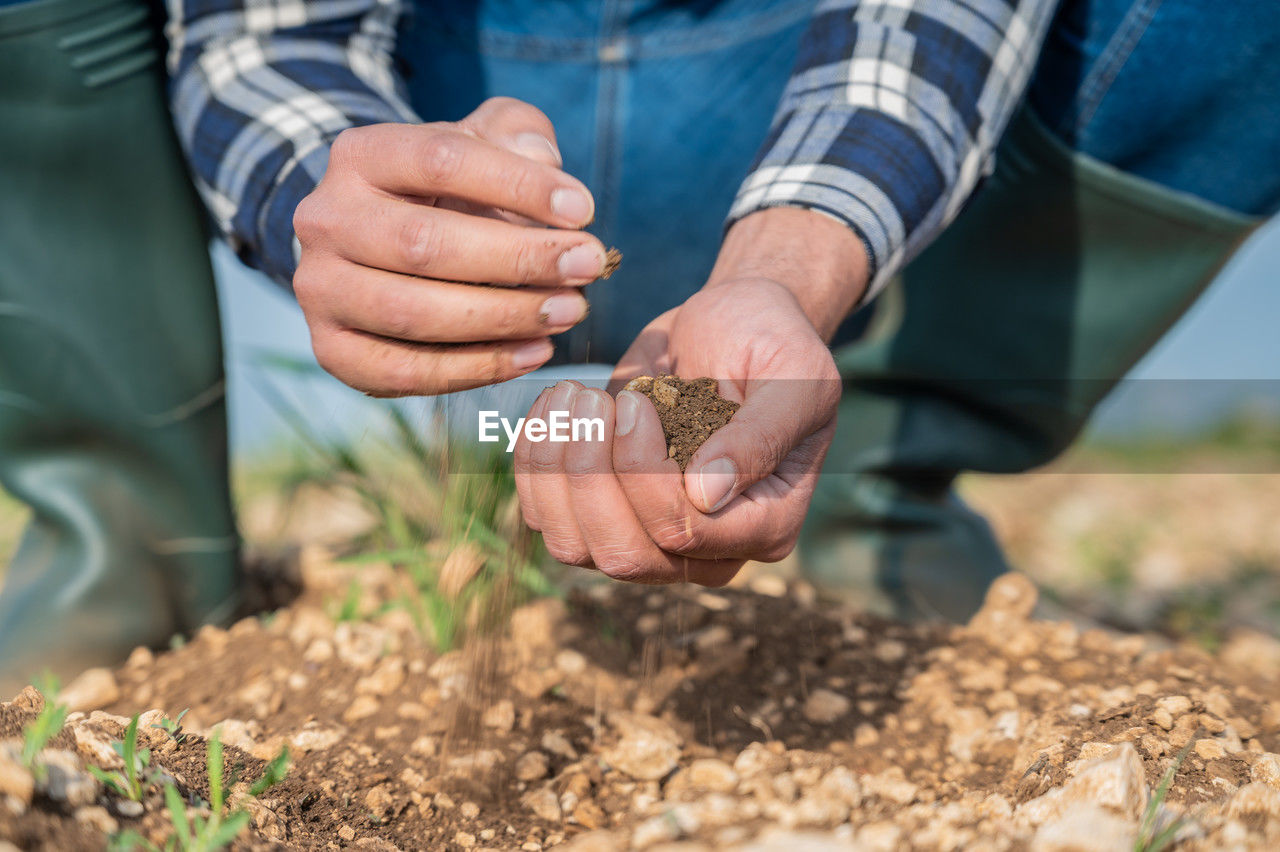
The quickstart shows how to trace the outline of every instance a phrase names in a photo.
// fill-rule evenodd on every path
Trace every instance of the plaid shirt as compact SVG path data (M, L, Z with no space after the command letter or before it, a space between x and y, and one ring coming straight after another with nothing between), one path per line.
M869 299L900 266L947 226L993 163L993 150L1027 84L1057 0L824 0L818 7L766 141L730 212L731 221L763 208L783 205L813 208L850 225L867 245L874 273ZM169 0L173 113L200 189L220 230L247 261L287 283L296 265L297 247L292 228L293 210L324 176L330 142L346 127L381 122L418 122L391 64L400 0Z

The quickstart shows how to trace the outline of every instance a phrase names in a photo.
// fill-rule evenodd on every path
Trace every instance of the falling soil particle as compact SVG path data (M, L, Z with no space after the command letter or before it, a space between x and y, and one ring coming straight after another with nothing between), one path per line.
M625 389L642 393L650 399L657 410L667 443L669 457L675 459L682 471L686 469L689 460L713 433L728 423L739 408L739 404L724 398L719 394L716 379L704 377L686 381L675 376L663 375L658 377L640 376L629 382Z
M623 256L621 252L615 248L609 248L606 253L605 264L600 277L607 280L620 266Z

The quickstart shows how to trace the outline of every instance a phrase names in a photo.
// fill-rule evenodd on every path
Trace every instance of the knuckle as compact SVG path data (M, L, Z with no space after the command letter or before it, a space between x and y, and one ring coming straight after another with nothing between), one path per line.
M687 516L683 516L662 522L657 528L651 531L651 536L659 548L669 553L687 553L697 549L702 542L702 537L697 531L695 526Z
M319 191L314 191L302 199L295 209L292 222L295 234L304 246L317 241L325 235L329 218L328 206Z
M523 204L531 208L544 207L549 205L550 193L549 189L546 185L544 176L540 172L537 164L530 164L516 168L508 178L508 184L511 189L512 196Z
M634 582L648 573L648 566L643 553L634 549L616 549L598 554L596 560L596 567L604 574L612 579L625 582Z
M429 137L424 147L423 157L420 166L424 178L429 186L438 187L447 186L453 182L461 171L463 162L463 149L456 134L440 132Z
M431 268L432 264L438 263L443 253L443 243L438 229L427 218L415 218L408 221L401 227L398 238L399 242L399 253L404 263L411 269L417 271L425 271Z
M514 279L513 283L526 284L535 283L545 277L546 264L538 245L528 240L522 240L513 247L510 260L511 266L511 273Z
M358 160L370 131L364 127L349 128L339 133L330 145L330 162L342 165L351 164Z
M548 552L556 559L564 564L582 567L592 565L590 554L583 548L557 534L544 532L544 539Z

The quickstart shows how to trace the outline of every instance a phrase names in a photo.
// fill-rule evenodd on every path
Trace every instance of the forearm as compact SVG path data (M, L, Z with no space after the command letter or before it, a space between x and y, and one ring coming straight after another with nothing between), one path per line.
M377 0L310 0L301 21L297 5L273 0L253 6L253 24L247 3L231 9L217 0L171 1L170 58L172 112L198 187L219 230L244 260L287 285L296 265L292 217L298 202L315 187L327 167L329 146L339 133L350 127L385 122L418 121L402 96L390 60L397 7ZM263 27L262 20L276 21L276 27Z
M771 131L729 214L732 222L767 208L796 207L825 212L855 231L869 250L870 282L862 298L871 298L899 268L950 223L993 162L994 149L1027 84L1057 0L1009 0L978 13L971 5L950 0L825 0L801 44L797 68L784 93Z
M823 340L829 342L840 324L860 301L868 285L869 265L865 243L840 220L810 210L788 207L776 207L755 212L735 222L728 230L707 287L717 287L736 280L764 278L780 284L791 292Z

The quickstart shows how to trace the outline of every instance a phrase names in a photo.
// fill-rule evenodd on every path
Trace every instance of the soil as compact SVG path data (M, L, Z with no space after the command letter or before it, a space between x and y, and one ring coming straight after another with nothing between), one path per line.
M812 588L763 576L748 589L648 588L615 584L592 585L517 609L508 633L441 655L425 647L402 612L391 610L371 622L333 622L322 604L347 583L335 568L320 587L311 575L299 600L271 617L244 619L229 630L205 628L183 646L159 655L140 649L115 675L119 696L104 713L73 714L68 724L77 744L91 727L119 733L127 715L155 707L172 716L186 707L190 739L179 748L165 746L162 732L147 730L155 761L178 778L184 795L201 797L203 736L219 724L241 789L284 744L294 755L288 778L253 805L253 826L236 848L501 849L654 850L880 848L1076 848L1049 842L1067 827L1088 831L1101 849L1126 830L1129 848L1149 792L1188 745L1161 815L1188 820L1178 848L1276 848L1280 829L1280 677L1280 644L1254 634L1239 635L1218 654L1028 617L1036 597L1026 578L1012 574L996 584L982 612L967 626L903 625L816 600ZM40 796L18 813L0 797L0 837L33 849L100 848L105 840L65 805ZM161 842L168 831L155 793L141 818L118 821ZM0 708L0 740L16 735L25 713L14 703Z
M605 264L600 277L607 280L619 267L623 258L623 254L617 248L609 248L606 253Z
M741 405L720 396L716 379L704 377L686 381L675 376L661 375L657 377L641 376L628 383L625 389L641 392L652 401L658 413L667 442L669 458L674 458L683 472L694 454L713 433L728 423Z

